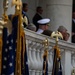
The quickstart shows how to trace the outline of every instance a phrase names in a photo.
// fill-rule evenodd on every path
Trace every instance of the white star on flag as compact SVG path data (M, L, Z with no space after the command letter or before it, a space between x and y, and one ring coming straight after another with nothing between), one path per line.
M8 44L9 43L8 39L6 43Z
M11 43L13 43L13 39L12 38Z
M10 63L9 66L12 67L12 63Z
M5 56L4 58L5 62L7 59Z
M14 59L14 56L12 56L12 59Z
M9 46L9 50L13 49L11 48L13 47Z
M5 67L7 66L3 65L3 69L7 68Z
M5 52L8 52L8 49L6 47Z
M14 75L14 73L13 73L9 75Z

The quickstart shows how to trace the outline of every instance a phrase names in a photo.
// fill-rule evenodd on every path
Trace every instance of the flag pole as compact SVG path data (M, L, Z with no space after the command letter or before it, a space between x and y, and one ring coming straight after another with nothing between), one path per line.
M18 16L18 24L17 37L17 44L16 57L16 64L15 75L22 75L22 74L24 67L24 58L25 50L26 42L24 28L22 26L23 23L22 18L22 1L20 0L13 0L12 2L12 6L15 5L16 5L15 11L15 15L13 16ZM22 47L23 47L23 48L22 49ZM21 62L21 60L22 60L22 61Z
M22 10L22 4L21 0L12 0L12 6L15 5L15 15L13 16L18 16L18 24L17 37L17 41L16 39L17 43L16 54L16 64L15 75L22 75L22 71L21 73L22 69L21 64L21 29L22 21L22 17L21 12L22 14L21 8Z
M54 48L54 57L53 64L52 75L58 75L58 69L59 63L57 63L57 59L61 60L59 59L61 59L60 56L61 58L60 52L60 48L59 50L58 44L59 38L63 39L63 37L61 33L57 31L55 33L54 31L51 35L52 38L55 37L55 40L56 44Z
M44 63L43 64L43 75L49 75L47 74L48 72L48 51L49 43L47 37L43 42L44 47L45 51L44 49L43 59ZM46 69L47 67L47 71Z

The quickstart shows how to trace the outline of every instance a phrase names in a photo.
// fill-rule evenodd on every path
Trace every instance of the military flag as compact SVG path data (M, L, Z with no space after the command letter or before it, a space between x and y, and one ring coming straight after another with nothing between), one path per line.
M41 75L48 75L48 63L47 56L45 54L43 57L43 74Z
M43 71L42 75L48 75L48 49L49 43L47 37L44 41L43 39L43 45L45 49L44 51L43 58Z
M27 61L26 45L25 35L24 30L22 27L22 14L21 10L22 2L19 0L13 0L12 3L14 5L16 5L15 10L15 14L10 16L9 20L11 17L12 27L12 31L10 35L7 35L9 34L4 32L6 32L7 31L2 32L4 33L6 34L6 37L3 33L3 47L2 50L3 48L2 56L3 54L2 59L2 75L29 75L29 71Z
M61 58L59 58L58 62L59 64L58 75L62 75L62 69L61 62Z
M18 16L15 16L12 21L12 26L13 24L12 29L12 33L9 35L8 36L7 29L8 28L4 28L3 31L3 45L2 50L3 48L2 54L3 52L2 56L3 54L2 59L2 74L7 75L17 75L15 74L16 66L16 55L18 57L19 55L18 56L15 54L17 54L16 50L17 46L17 30L18 20ZM24 37L21 36L21 59L20 64L21 62L20 66L21 64L21 71L22 75L29 75L28 61L26 47L25 32L24 35L23 33Z
M58 48L54 48L54 53L53 64L52 75L62 75L62 72L61 61L60 53Z

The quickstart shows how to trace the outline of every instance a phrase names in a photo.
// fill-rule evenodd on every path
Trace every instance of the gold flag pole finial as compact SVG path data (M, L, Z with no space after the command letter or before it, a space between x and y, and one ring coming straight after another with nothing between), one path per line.
M57 46L58 44L58 42L59 38L63 39L63 37L61 33L57 31L56 32L52 32L51 36L52 38L55 37L56 39L55 38L56 44Z
M47 37L44 41L43 39L43 45L45 50L44 51L44 55L48 56L48 51L49 43Z
M55 75L55 70L56 70L56 72L58 72L59 66L61 64L57 63L57 59L61 59L60 50L58 46L58 41L59 41L59 38L63 39L63 37L61 33L57 31L52 33L51 36L53 38L55 37L56 45L54 46L54 54L55 56L54 56L53 69L52 69L52 75ZM57 63L57 64L56 63ZM56 69L57 68L57 69Z
M44 61L45 64L44 64L45 68L44 68L44 75L45 75L45 72L46 72L46 67L48 66L46 65L48 61L48 47L49 47L49 43L47 38L45 40L43 40L43 46L44 46L45 50L44 50L43 58L46 57L46 60ZM47 62L46 62L47 61Z
M22 1L20 0L12 0L11 6L14 6L15 4L15 15L21 14L22 6Z
M49 43L47 37L44 41L43 39L43 44L45 49L48 48Z

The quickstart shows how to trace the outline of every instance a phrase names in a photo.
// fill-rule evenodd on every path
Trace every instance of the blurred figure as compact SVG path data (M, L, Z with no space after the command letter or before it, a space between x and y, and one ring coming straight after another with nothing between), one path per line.
M71 34L67 33L67 29L63 26L59 26L58 31L61 32L62 36L63 34L63 40L68 41L70 35Z
M43 34L49 36L50 36L52 32L49 30L48 29L48 25L50 21L50 19L42 19L37 21L39 25L39 29L37 30L37 34Z
M73 12L72 17L72 43L75 43L75 12Z
M28 8L28 4L27 3L23 3L22 7L22 11L23 19L23 21L24 19L23 24L25 28L29 23L29 19L27 14Z
M44 30L44 32L42 34L49 36L51 36L52 32L51 30Z
M65 41L69 41L68 40L70 36L69 32L68 34L67 32L64 39Z
M43 18L42 17L41 14L42 16L43 11L42 7L38 6L36 9L36 13L33 18L32 20L34 25L35 25L37 29L35 30L37 31L39 27L39 23L38 25L37 21Z
M36 26L34 24L30 23L26 28L33 31L36 31Z

